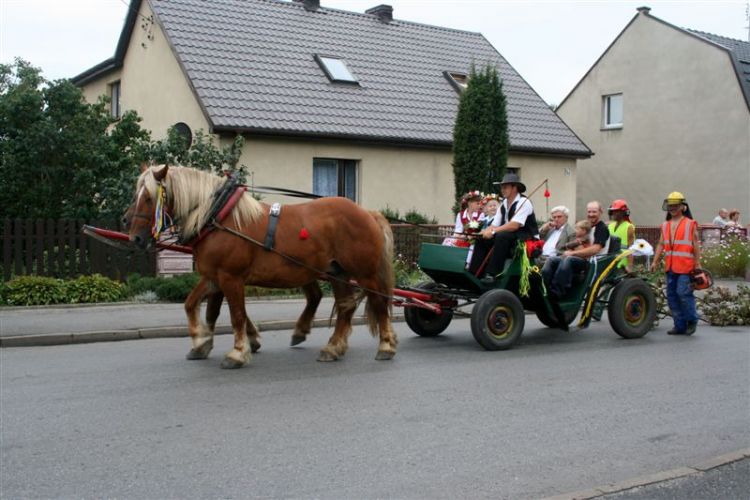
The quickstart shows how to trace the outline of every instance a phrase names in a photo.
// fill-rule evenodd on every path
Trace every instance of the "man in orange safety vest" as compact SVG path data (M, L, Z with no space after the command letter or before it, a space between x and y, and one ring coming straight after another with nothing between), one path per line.
M667 212L666 220L661 227L661 237L656 249L651 267L652 271L656 270L663 254L665 258L665 263L667 290L667 299L674 322L674 328L667 332L671 335L692 335L696 330L698 318L691 280L691 273L700 267L700 241L698 235L698 223L692 219L689 207L683 194L675 191L669 194L663 203L662 209Z

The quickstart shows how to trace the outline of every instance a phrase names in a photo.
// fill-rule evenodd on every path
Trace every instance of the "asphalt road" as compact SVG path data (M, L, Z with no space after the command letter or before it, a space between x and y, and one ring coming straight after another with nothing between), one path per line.
M435 339L416 338L402 322L396 325L401 341L397 357L388 363L373 360L378 343L357 326L346 359L332 364L314 361L330 330L317 328L305 345L288 348L289 334L268 333L250 366L233 372L219 369L219 361L231 344L231 336L217 336L215 351L207 361L184 361L188 339L167 339L0 350L0 497L245 498L251 497L380 498L539 498L588 488L691 464L750 446L750 328L703 328L689 339L666 336L666 324L639 341L622 341L603 323L577 333L564 333L544 328L530 315L521 345L508 352L485 352L473 341L467 320L455 320L447 332Z

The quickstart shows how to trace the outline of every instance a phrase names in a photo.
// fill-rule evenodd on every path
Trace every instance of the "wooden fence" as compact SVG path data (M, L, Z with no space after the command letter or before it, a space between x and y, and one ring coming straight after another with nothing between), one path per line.
M82 275L98 273L114 279L124 280L129 273L139 273L145 275L155 275L156 259L154 253L132 252L124 251L99 242L82 234L81 229L85 223L99 227L116 230L120 230L119 222L108 220L85 221L81 220L3 219L1 232L2 280L9 280L12 276L37 275L61 278L70 278Z
M153 277L157 271L157 257L154 253L130 252L111 247L81 234L83 220L4 219L0 230L2 247L0 251L2 258L2 279L7 280L14 276L31 274L64 278L69 278L84 274L98 273L114 279L124 280L131 272ZM409 266L416 265L419 257L420 246L422 242L441 243L443 238L451 234L453 225L428 225L416 226L405 224L393 224L395 255ZM715 245L724 238L726 232L714 226L701 226L701 238L705 245ZM659 239L660 232L659 227L639 226L635 237L645 239L655 246ZM118 221L88 221L93 226L116 230L122 230ZM739 232L747 236L747 228L739 228ZM190 271L186 268L177 272Z

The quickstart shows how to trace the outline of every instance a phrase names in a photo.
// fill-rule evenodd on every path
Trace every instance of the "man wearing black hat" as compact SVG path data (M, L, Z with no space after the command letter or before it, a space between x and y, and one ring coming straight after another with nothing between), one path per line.
M521 181L517 174L510 173L505 175L500 183L501 193L504 199L502 204L490 226L480 233L483 238L477 239L469 269L472 273L477 274L485 263L481 280L484 284L490 284L494 282L496 276L503 271L506 258L510 256L518 241L525 241L538 235L538 228L531 201L520 193L526 192L526 187ZM487 256L492 248L492 254L488 259Z

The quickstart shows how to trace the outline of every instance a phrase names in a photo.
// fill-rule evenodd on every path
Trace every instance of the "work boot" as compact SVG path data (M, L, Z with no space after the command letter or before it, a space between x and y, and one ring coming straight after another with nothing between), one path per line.
M481 283L485 285L491 285L495 283L495 277L490 274L485 274L480 280Z
M697 321L691 321L687 323L686 333L684 334L689 336L695 333L696 331L697 325Z
M673 328L666 333L669 335L686 335L686 332L681 330L676 329L678 328Z

